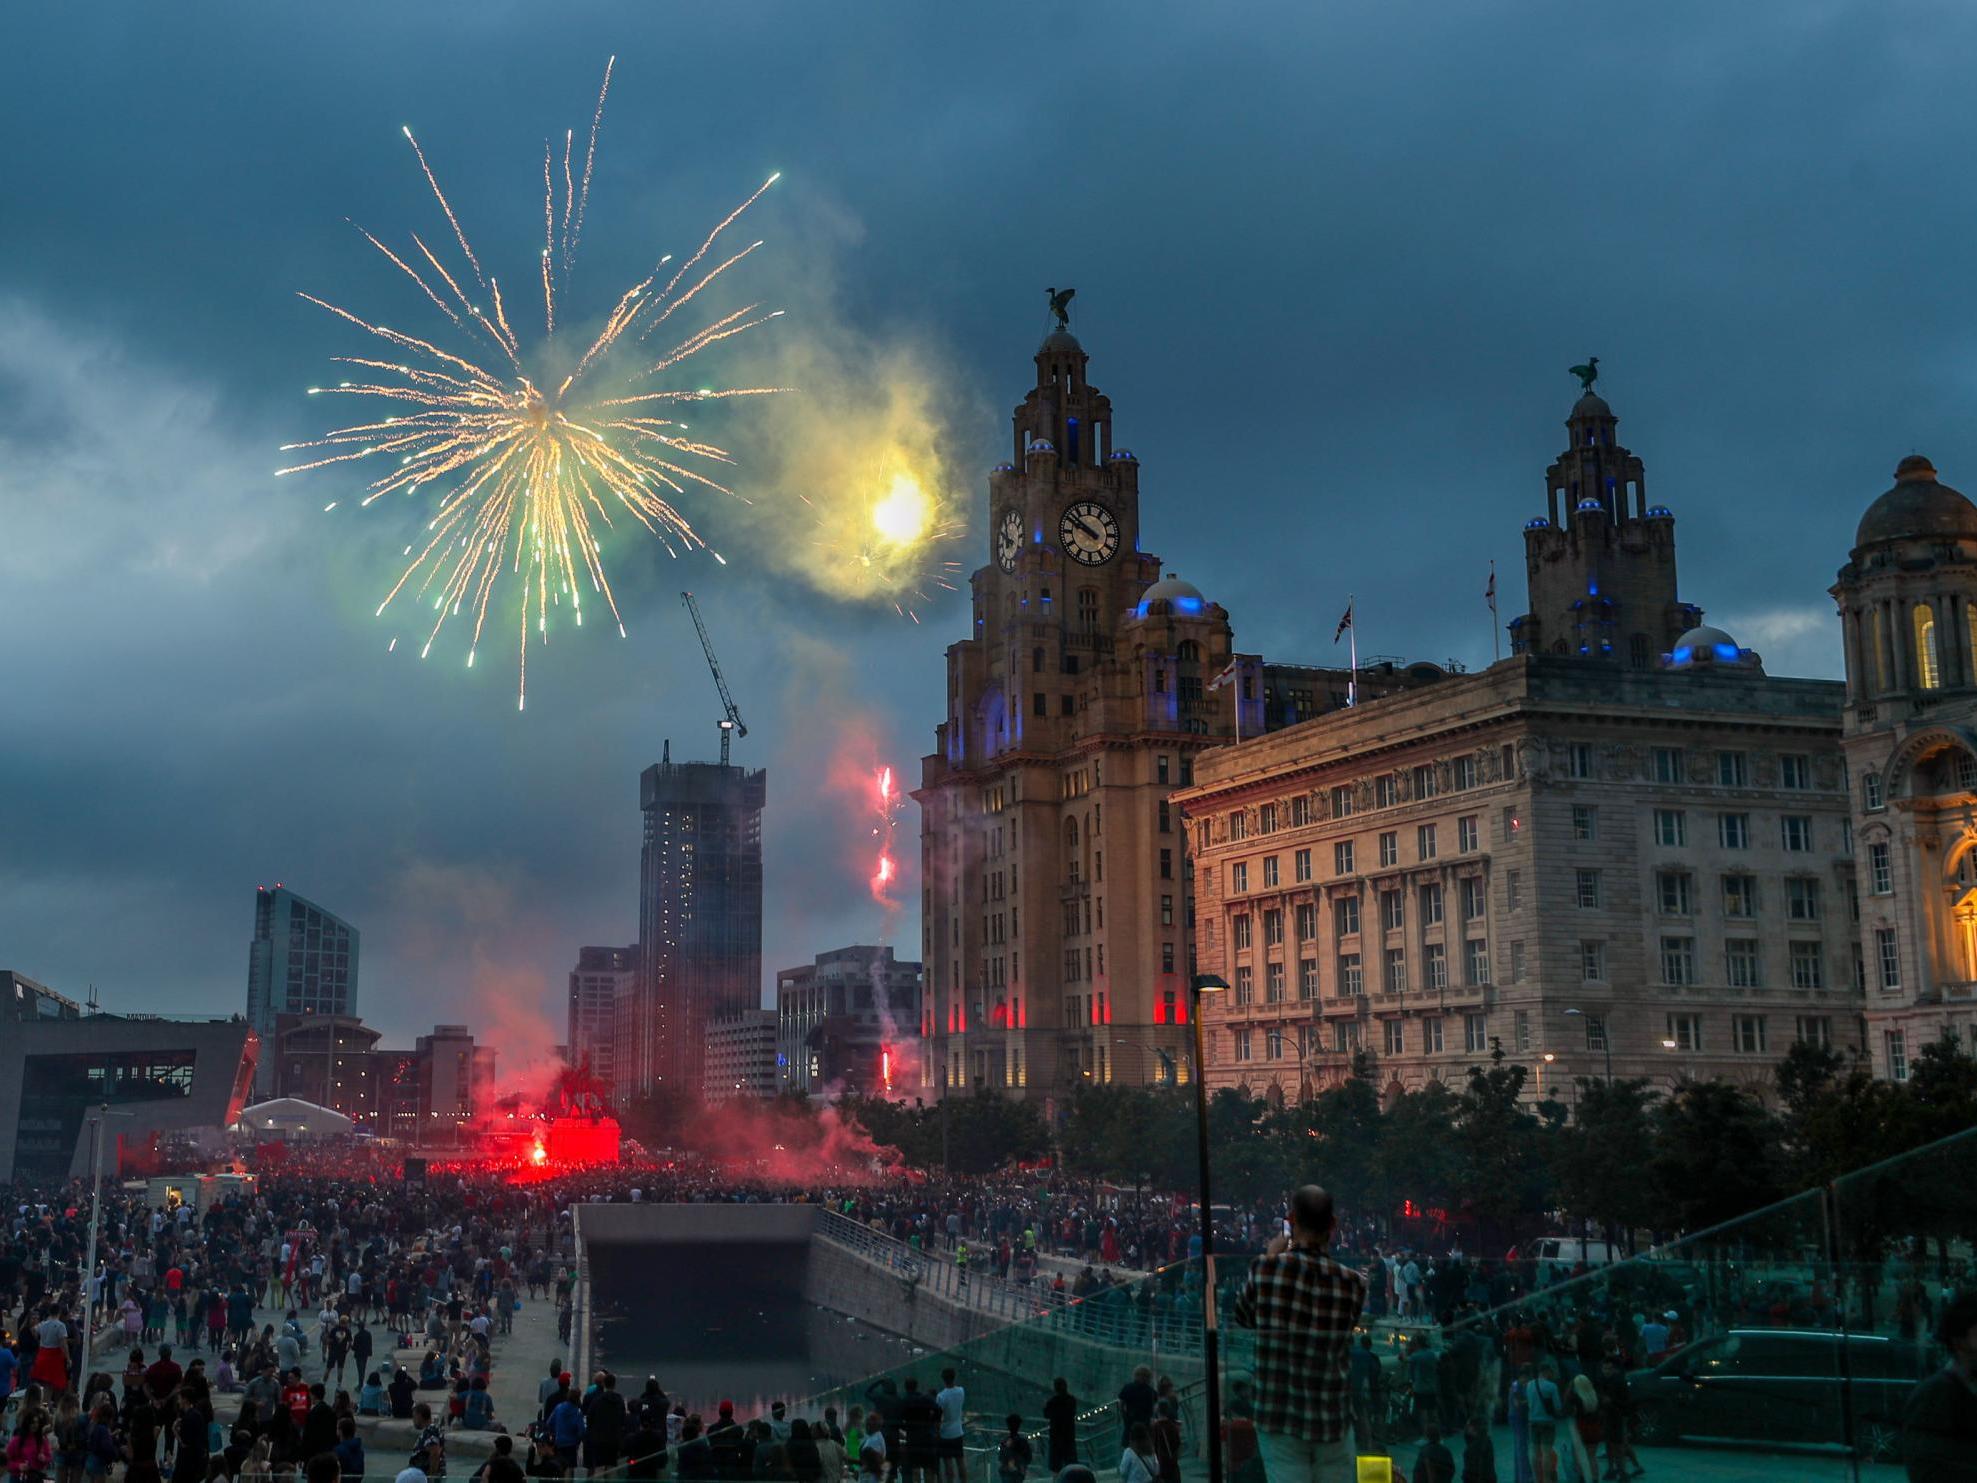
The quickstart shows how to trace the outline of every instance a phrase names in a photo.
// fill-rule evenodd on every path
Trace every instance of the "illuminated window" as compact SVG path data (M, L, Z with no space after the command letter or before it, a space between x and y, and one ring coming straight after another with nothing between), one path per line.
M1921 688L1934 690L1941 684L1933 609L1927 603L1917 603L1912 610L1912 624L1915 644L1917 677Z

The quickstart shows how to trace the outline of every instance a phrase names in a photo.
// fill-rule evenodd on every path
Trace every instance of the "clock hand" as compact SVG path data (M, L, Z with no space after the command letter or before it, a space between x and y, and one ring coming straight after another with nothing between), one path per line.
M1079 522L1083 528L1101 543L1105 540L1105 533L1102 527L1083 517L1079 517Z

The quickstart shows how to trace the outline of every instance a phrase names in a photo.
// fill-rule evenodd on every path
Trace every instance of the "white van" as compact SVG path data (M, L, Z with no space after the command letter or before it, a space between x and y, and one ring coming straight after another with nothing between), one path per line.
M1565 1271L1571 1271L1582 1263L1589 1268L1612 1264L1626 1258L1607 1241L1565 1237L1540 1237L1519 1247L1519 1259L1547 1263Z

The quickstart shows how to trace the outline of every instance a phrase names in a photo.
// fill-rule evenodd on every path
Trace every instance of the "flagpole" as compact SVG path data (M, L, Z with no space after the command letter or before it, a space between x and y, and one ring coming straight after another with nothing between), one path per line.
M1493 658L1493 664L1500 659L1500 647L1501 627L1496 596L1496 577L1493 559L1490 564L1490 577L1488 590L1491 619Z
M1350 637L1350 670L1348 696L1348 706L1356 706L1357 671L1356 622L1356 594L1349 594L1347 614L1352 620L1348 625Z
M1238 671L1236 676L1231 680L1232 698L1234 714L1234 739L1238 744L1242 741L1240 675Z

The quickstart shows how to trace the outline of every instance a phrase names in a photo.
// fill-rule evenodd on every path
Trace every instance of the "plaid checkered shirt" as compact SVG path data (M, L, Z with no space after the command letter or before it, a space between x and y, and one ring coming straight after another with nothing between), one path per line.
M1366 1282L1362 1275L1318 1251L1293 1248L1278 1255L1257 1257L1233 1307L1235 1323L1256 1330L1256 1425L1261 1431L1319 1442L1336 1442L1344 1436L1349 1413L1348 1353L1354 1326L1365 1304Z

